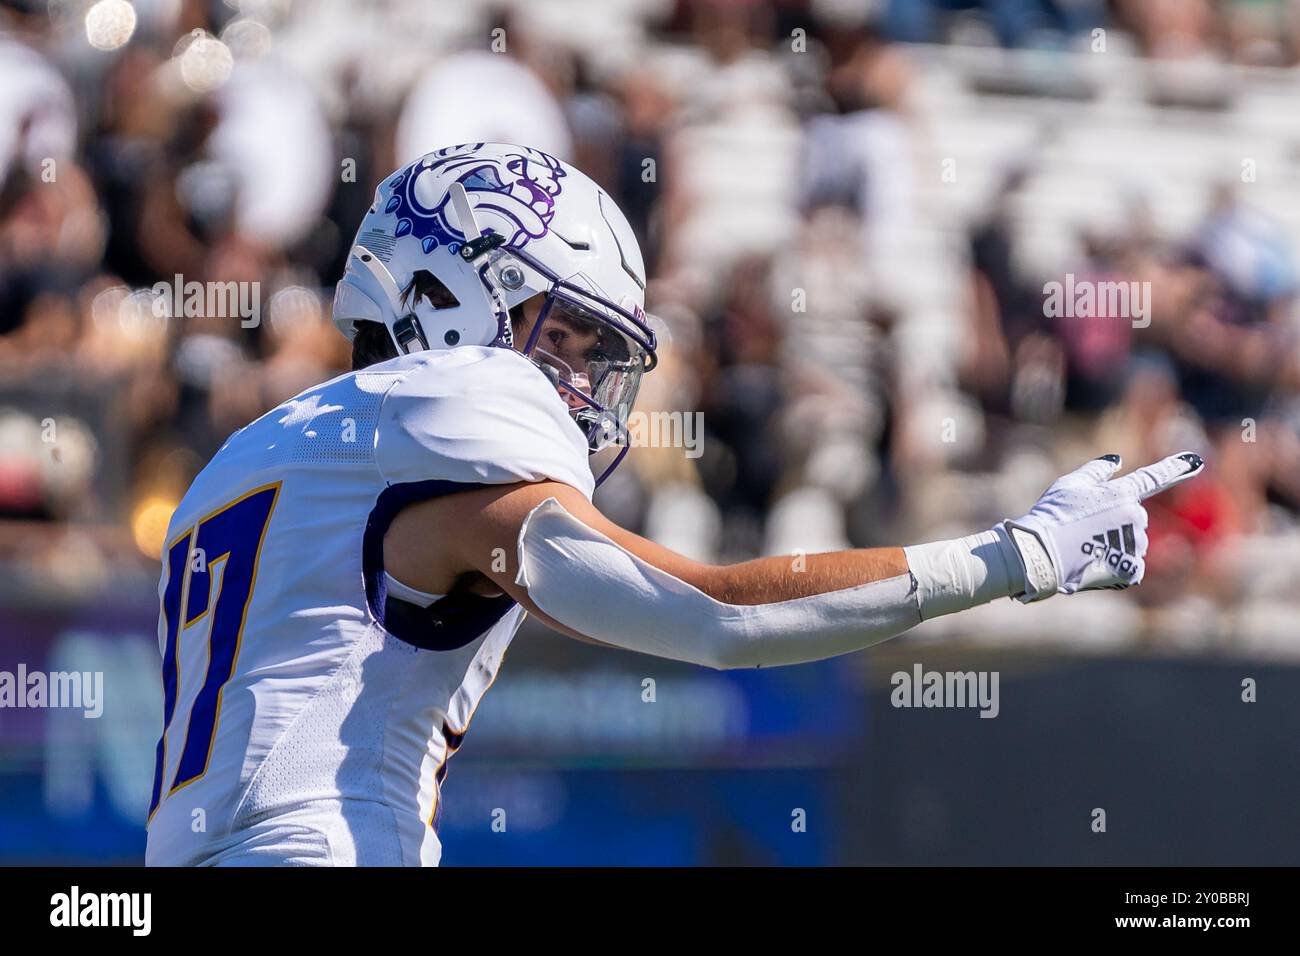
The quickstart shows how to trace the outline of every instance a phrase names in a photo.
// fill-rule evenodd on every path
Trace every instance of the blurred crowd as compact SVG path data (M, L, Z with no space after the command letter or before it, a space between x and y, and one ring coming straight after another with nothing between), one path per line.
M381 175L435 147L467 141L526 142L575 163L616 197L641 239L652 281L647 296L668 344L642 391L641 409L701 417L699 457L666 447L636 449L597 499L615 518L702 559L927 540L1023 512L1054 475L1100 452L1120 452L1131 465L1189 447L1212 461L1208 475L1153 504L1148 583L1130 599L1132 631L1158 641L1190 621L1213 638L1241 629L1243 607L1259 598L1292 609L1300 470L1295 236L1227 185L1206 196L1197 227L1173 238L1153 229L1137 196L1120 227L1081 233L1071 271L1078 279L1150 282L1150 323L1048 317L1042 304L1045 276L1028 267L1012 211L1034 160L1003 171L979 214L957 222L925 201L944 173L922 153L924 114L917 92L927 45L1087 52L1103 29L1109 48L1135 57L1291 68L1300 54L1300 5L1282 0L970 0L590 0L513 3L404 0L11 0L0 5L0 560L8 593L99 594L123 576L151 579L171 507L229 433L283 400L347 367L347 345L329 325L329 301L351 238ZM258 283L261 320L168 314L150 290L178 281ZM1079 628L1057 615L1052 625L1068 637Z

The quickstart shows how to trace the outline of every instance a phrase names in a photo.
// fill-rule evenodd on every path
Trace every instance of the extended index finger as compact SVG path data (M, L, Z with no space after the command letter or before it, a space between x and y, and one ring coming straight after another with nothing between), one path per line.
M1112 482L1132 490L1139 499L1145 499L1168 489L1199 474L1204 469L1204 460L1197 454L1186 452L1170 456L1162 460L1139 469Z

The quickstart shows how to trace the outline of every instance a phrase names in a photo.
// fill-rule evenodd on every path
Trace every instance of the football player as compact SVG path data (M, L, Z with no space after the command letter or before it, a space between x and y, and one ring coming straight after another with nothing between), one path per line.
M717 668L794 664L864 649L930 618L1008 596L1024 601L1140 583L1147 543L1142 499L1199 472L1201 459L1183 453L1116 479L1118 457L1100 457L1057 481L1025 516L969 537L914 546L811 555L798 572L787 558L765 558L726 567L697 563L614 525L594 507L590 454L616 444L641 379L656 363L656 336L643 311L646 276L634 233L609 196L576 169L532 148L475 143L432 152L384 180L358 232L334 300L334 321L353 343L353 371L302 393L235 433L194 481L169 524L159 591L164 713L149 811L147 863L158 865L432 865L438 863L439 784L525 613L574 638Z

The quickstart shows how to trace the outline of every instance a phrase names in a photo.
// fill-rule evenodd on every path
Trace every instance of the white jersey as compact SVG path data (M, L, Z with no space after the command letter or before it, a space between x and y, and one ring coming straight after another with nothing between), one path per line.
M436 833L441 778L524 615L509 598L420 596L384 572L382 538L394 516L410 502L489 484L550 479L571 485L590 498L593 489L586 440L549 380L528 360L506 348L464 347L404 356L311 388L234 434L195 480L171 520L163 556L159 642L163 658L164 732L157 748L146 857L148 865L251 863L435 865L441 852Z

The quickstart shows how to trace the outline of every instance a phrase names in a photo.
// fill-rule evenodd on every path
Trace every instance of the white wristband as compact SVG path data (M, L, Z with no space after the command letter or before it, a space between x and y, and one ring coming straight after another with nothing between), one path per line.
M999 527L985 532L956 539L906 547L904 551L911 572L917 583L917 598L922 620L926 620L1020 593L1024 590L1024 575L1018 559L1014 556L1014 546L1003 529Z

